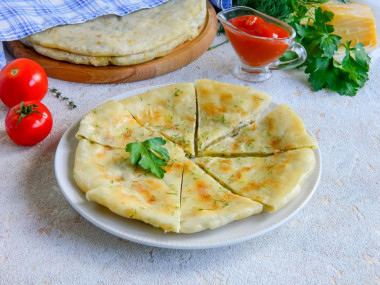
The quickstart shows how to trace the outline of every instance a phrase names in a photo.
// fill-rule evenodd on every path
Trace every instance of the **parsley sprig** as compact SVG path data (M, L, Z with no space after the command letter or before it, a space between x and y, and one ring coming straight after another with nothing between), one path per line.
M140 165L143 169L150 171L153 174L162 179L167 171L161 167L167 166L167 161L169 161L170 157L167 149L161 146L166 144L165 140L159 137L154 137L156 138L149 139L143 142L136 142L130 143L126 145L126 151L131 153L130 156L131 161L134 166Z
M334 30L333 26L326 23L333 20L334 14L328 11L322 11L322 7L315 8L315 17L308 17L312 24L307 23L305 24L295 23L294 26L299 38L298 41L306 48L308 55L306 66L305 73L309 74L309 81L313 90L316 91L326 88L342 95L355 96L359 88L363 87L368 78L370 58L363 48L363 44L359 43L352 48L350 40L345 43L340 42L341 37L333 34ZM335 59L336 53L340 47L344 48L345 54L341 62Z

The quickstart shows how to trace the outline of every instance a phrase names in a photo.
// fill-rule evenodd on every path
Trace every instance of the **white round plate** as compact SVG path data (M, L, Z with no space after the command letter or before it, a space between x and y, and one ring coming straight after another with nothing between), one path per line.
M233 222L225 226L212 230L208 230L197 233L191 234L164 233L161 229L155 228L145 223L130 219L124 218L113 213L106 208L95 203L87 201L85 196L77 186L73 177L73 172L74 160L78 141L75 136L79 126L79 120L65 132L60 141L57 148L55 158L55 173L58 184L63 194L70 204L86 219L103 230L122 238L139 243L157 247L181 249L197 249L212 248L230 245L248 240L266 233L276 228L288 220L293 216L308 202L316 188L320 179L322 162L319 149L314 150L316 161L316 167L311 175L304 184L299 195L287 205L275 213L263 213L246 218L242 220ZM162 85L143 88L129 92L113 98L119 100L162 86Z

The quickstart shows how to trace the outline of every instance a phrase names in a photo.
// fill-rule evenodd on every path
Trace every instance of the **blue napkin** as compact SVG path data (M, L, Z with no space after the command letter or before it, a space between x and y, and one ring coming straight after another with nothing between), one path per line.
M106 14L115 14L122 16L134 11L145 8L151 8L161 4L169 0L115 0L111 1L103 0L0 0L0 41L9 41L19 39L29 35L57 25L79 23ZM0 68L5 65L4 51L0 43Z

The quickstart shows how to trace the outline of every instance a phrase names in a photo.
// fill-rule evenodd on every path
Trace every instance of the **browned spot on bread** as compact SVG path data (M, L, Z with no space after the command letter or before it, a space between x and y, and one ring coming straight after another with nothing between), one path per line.
M202 106L203 111L209 116L219 116L227 111L227 110L226 106L217 106L213 104L206 104Z
M223 93L221 94L220 95L220 101L223 103L230 103L228 102L232 101L233 97L232 99L232 94L228 93Z
M195 187L198 193L202 200L210 200L211 198L210 194L208 192L208 188L209 188L207 184L203 181L197 181L196 183L196 187Z
M143 195L146 202L150 204L151 204L156 201L155 195L154 197L150 192L151 191L146 190L143 185L139 184L136 184L136 189L139 193ZM150 187L154 187L151 185L157 185L155 181L153 184L153 181L149 180L148 181L149 185L150 183Z

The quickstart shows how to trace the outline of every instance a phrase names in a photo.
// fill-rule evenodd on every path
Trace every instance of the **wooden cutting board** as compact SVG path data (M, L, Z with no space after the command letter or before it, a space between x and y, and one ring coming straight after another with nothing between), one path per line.
M39 63L45 70L48 76L54 78L69 81L85 83L119 83L139 81L159 76L176 70L190 63L202 55L212 43L217 33L217 22L215 10L211 4L207 1L207 15L205 23L200 29L200 33L198 37L177 47L168 55L140 64L128 66L110 66L98 67L87 65L74 64L62 61L58 61L44 56L37 53L32 49L23 45L21 42L17 41L6 42L5 44L10 54L17 58L29 58Z

